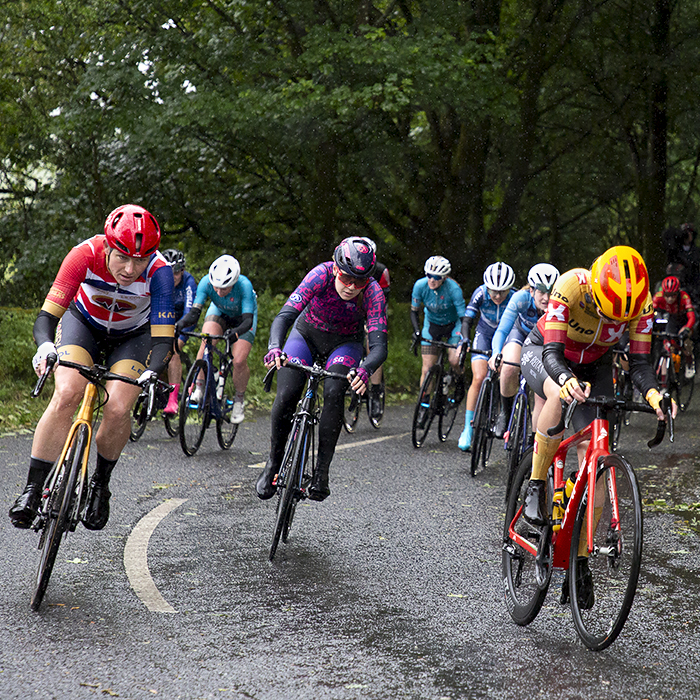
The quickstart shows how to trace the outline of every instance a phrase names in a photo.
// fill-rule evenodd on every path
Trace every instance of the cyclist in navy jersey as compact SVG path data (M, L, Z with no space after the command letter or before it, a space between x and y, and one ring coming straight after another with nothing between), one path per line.
M496 438L502 438L508 425L515 395L518 389L518 380L520 372L520 357L523 343L539 319L546 310L552 288L559 276L557 268L547 263L540 263L533 266L528 273L528 286L516 292L511 298L493 336L488 364L491 369L496 370L496 358L502 353L500 373L501 412L494 428ZM533 431L536 430L537 417L544 402L536 396L532 419Z
M328 378L324 383L324 402L319 424L318 456L309 490L309 498L320 502L330 495L329 470L342 424L347 378L353 391L362 394L366 391L370 375L385 361L387 354L386 300L379 284L372 276L376 261L376 255L371 240L360 237L350 237L343 240L335 250L332 261L322 263L311 270L288 299L272 323L267 353L264 359L267 368L277 366L277 391L271 414L271 449L269 458L256 483L256 493L262 499L272 498L276 490L274 480L280 466L295 410L305 384L305 374L284 366L293 362L311 365L315 360L324 363L326 370L339 374L339 379ZM369 347L368 354L362 359L365 326Z
M460 285L450 277L451 267L450 261L441 256L431 256L424 264L425 275L414 283L411 297L410 318L416 340L422 337L433 340L441 340L456 345L463 341L462 333L465 314L465 301ZM422 366L420 383L421 387L430 368L436 363L439 349L425 340L421 344ZM459 349L448 349L448 360L458 378L463 374L458 360L460 355ZM421 304L424 308L424 316L422 330L418 314Z
M202 333L227 336L233 345L231 351L233 362L232 380L236 391L231 413L231 422L237 424L244 420L245 393L250 375L247 360L254 341L257 327L257 296L249 279L240 274L240 265L234 256L222 255L212 263L207 274L199 282L194 302L189 312L176 323L175 330L178 335L187 327L196 325L206 300L210 301L202 329ZM205 378L200 371L195 381L195 389L190 398L193 402L201 402ZM203 340L197 353L197 360L203 357L205 344Z
M487 266L483 276L483 284L476 288L467 307L463 332L464 341L469 347L469 337L473 321L478 317L478 322L471 346L472 356L471 361L472 381L467 393L465 422L465 426L458 442L459 449L467 451L471 448L472 422L479 392L488 370L488 355L479 352L490 351L492 338L510 300L514 293L512 287L515 281L515 274L510 266L501 262Z
M179 250L167 249L162 254L172 267L174 279L173 303L176 322L188 313L193 304L197 288L197 284L193 275L185 270L186 263L184 254ZM182 365L180 353L188 337L181 334L175 338L174 353L168 367L168 382L173 386L173 390L170 394L168 402L164 410L165 414L174 415L178 412L179 389L182 376ZM183 331L192 331L194 327L183 328Z

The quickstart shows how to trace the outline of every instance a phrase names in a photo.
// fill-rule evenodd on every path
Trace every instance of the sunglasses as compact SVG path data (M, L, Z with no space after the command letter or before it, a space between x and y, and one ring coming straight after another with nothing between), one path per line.
M538 284L534 286L536 290L541 292L542 293L551 293L552 289L552 287L547 287L544 285Z
M344 286L349 287L353 287L356 289L364 289L370 282L372 278L358 278L348 274L338 271L337 276L340 281Z
M426 277L431 280L440 281L444 279L444 276L427 273L426 272Z

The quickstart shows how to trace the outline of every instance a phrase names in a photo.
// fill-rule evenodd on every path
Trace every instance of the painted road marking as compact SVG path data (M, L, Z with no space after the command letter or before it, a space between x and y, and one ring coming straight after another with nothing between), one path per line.
M380 437L362 441L349 443L337 446L335 451L337 452L343 450L357 447L392 439L406 437L412 433L407 432L400 434ZM266 461L253 464L249 464L248 467L257 469L265 467Z
M139 521L127 540L124 551L124 563L128 579L132 588L138 597L151 612L178 613L162 596L156 587L150 574L147 561L148 545L151 535L160 522L172 511L184 503L188 499L168 499L148 513Z

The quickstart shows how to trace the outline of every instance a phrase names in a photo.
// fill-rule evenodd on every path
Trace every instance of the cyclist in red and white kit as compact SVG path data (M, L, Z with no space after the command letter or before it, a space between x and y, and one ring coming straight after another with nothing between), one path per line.
M27 485L10 510L10 519L16 528L29 528L36 514L44 482L65 441L75 413L82 399L87 381L77 371L60 365L60 359L88 365L104 363L114 372L139 379L141 386L154 381L170 359L174 338L173 287L173 270L159 252L160 228L155 218L143 207L128 204L115 209L106 219L103 235L95 236L75 246L65 258L34 325L33 336L39 348L32 362L37 375L43 374L49 354L58 354L59 362L55 369L55 388L50 403L39 421L33 439ZM84 526L93 530L103 529L109 517L109 482L112 471L129 438L131 410L141 390L138 386L112 380L106 384L109 399L103 407L102 420L96 435L97 459L83 519Z

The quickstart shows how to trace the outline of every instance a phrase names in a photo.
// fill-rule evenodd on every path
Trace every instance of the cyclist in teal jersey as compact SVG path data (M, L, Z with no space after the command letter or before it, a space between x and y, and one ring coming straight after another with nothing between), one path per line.
M430 256L424 266L425 276L415 282L412 293L410 316L416 340L421 337L434 340L443 340L455 345L463 343L461 330L466 308L464 297L460 285L450 277L451 267L450 261L441 256ZM428 371L436 362L439 349L423 340L421 346L422 360L421 387ZM449 349L448 359L456 375L462 374L459 362L460 349ZM421 331L418 312L422 304L424 308L423 326Z
M514 292L512 288L515 281L515 273L507 263L497 262L487 267L484 273L483 282L474 292L467 307L463 332L465 343L469 344L469 335L473 321L478 317L478 322L471 346L472 356L471 361L472 381L467 393L465 422L465 426L457 444L462 451L471 450L472 422L479 392L488 370L487 362L493 336L497 327Z
M240 274L240 266L237 260L229 255L222 255L213 262L208 273L199 282L192 309L176 323L176 336L185 328L196 325L205 302L210 300L202 329L203 333L214 335L224 335L232 341L233 372L232 377L236 392L231 414L231 421L238 424L244 420L245 393L250 376L250 372L247 361L255 336L257 325L257 296L249 279ZM193 402L201 400L205 378L200 371L192 397ZM197 359L203 357L205 345L203 341L198 352Z

